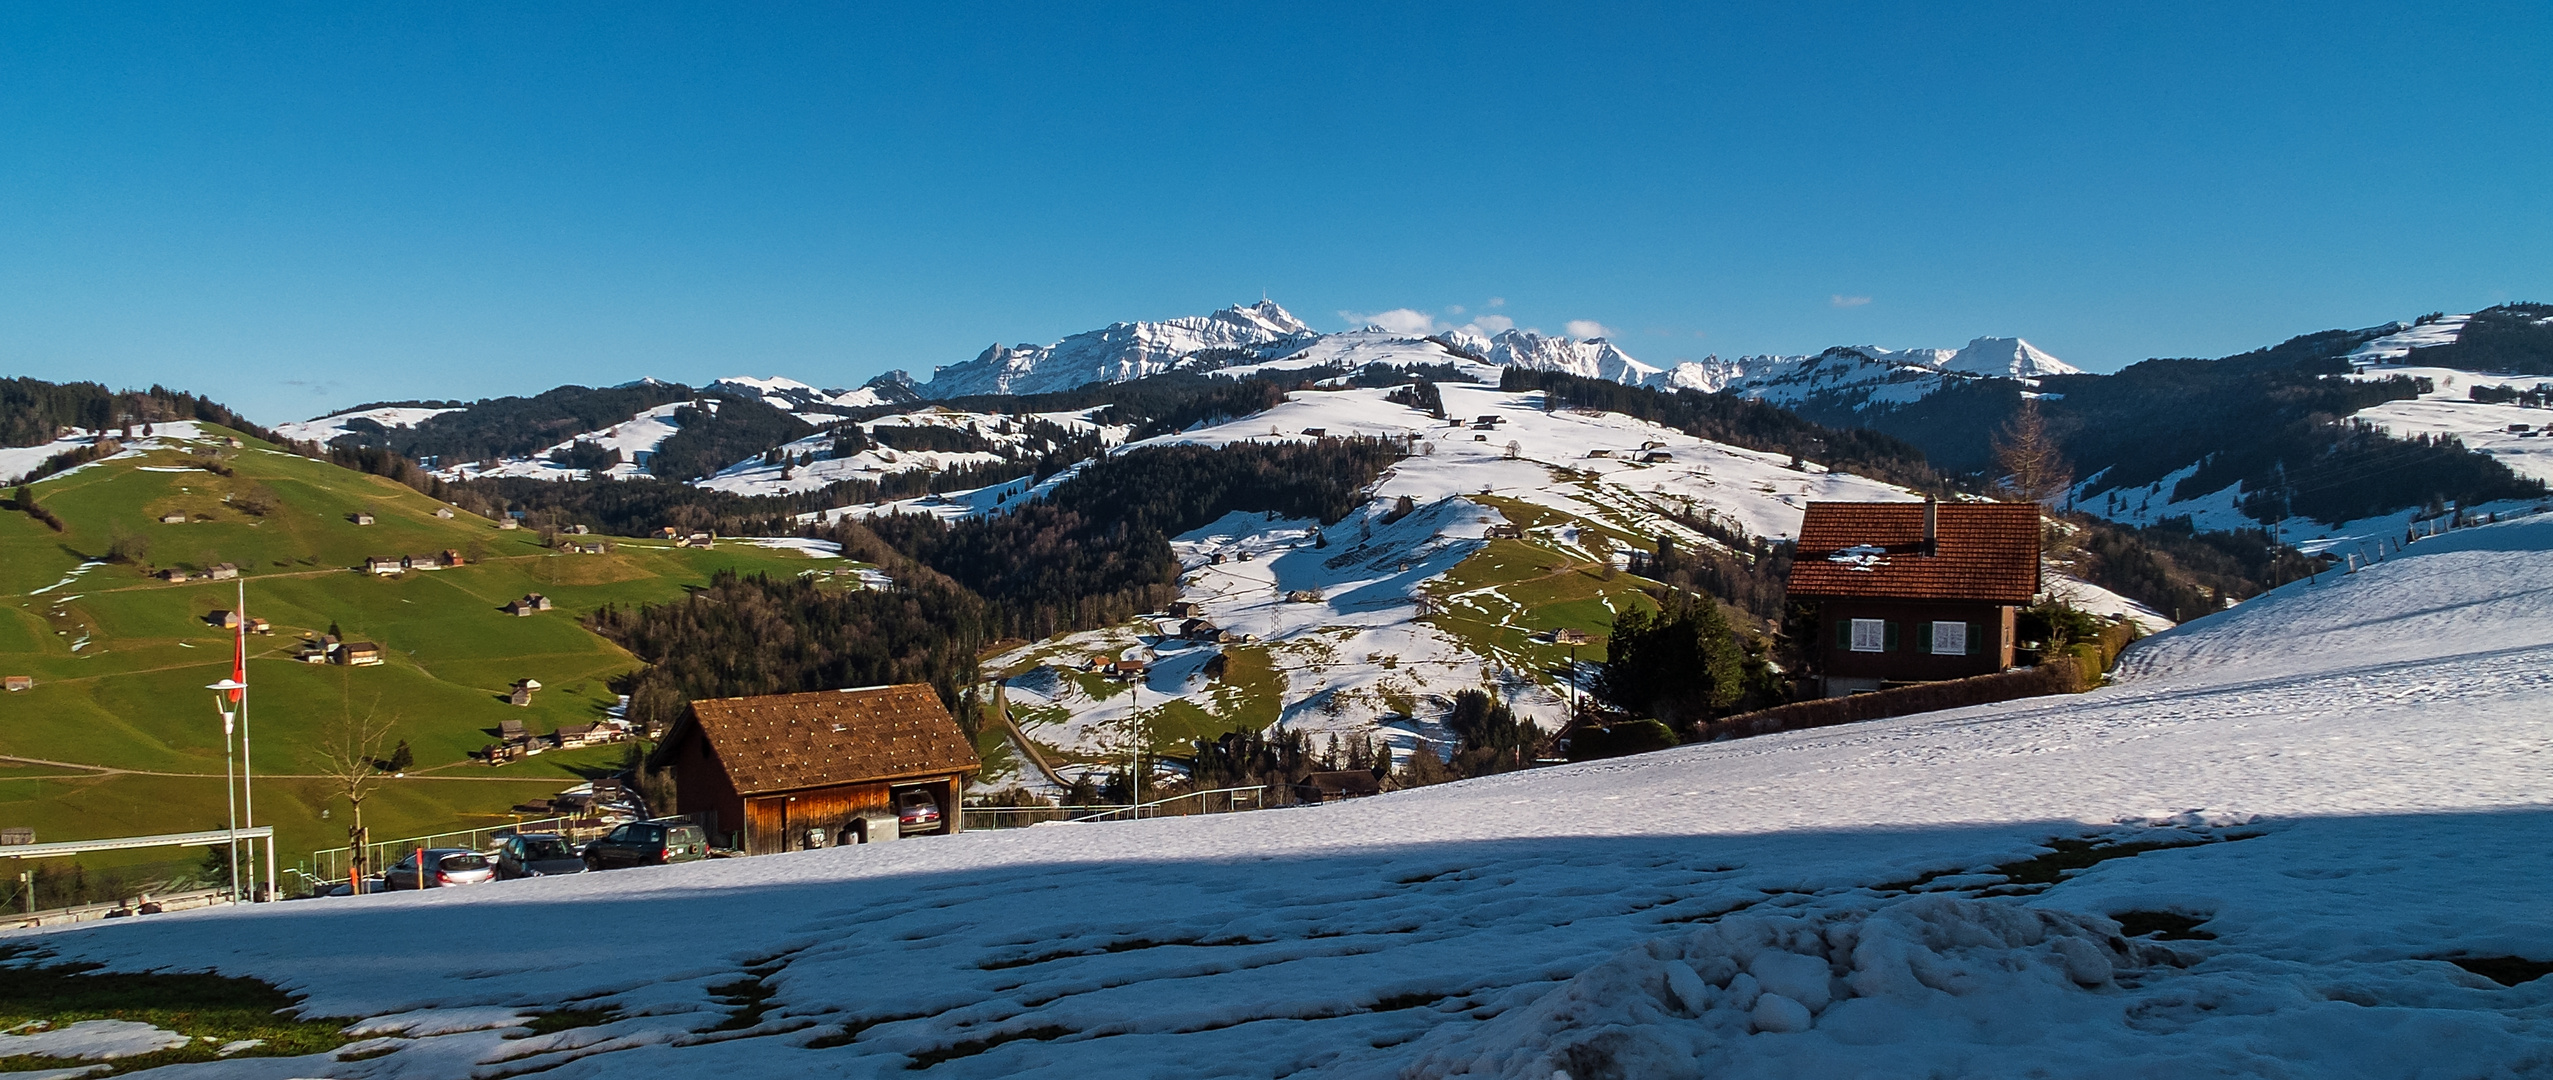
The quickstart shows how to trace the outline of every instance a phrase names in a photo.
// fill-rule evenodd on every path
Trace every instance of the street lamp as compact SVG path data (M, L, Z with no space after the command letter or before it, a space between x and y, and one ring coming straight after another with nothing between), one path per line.
M216 708L221 720L225 749L225 785L229 816L228 821L229 834L230 886L232 903L239 902L241 894L240 862L238 844L238 789L233 762L233 732L236 713L227 707L232 691L244 691L245 683L226 678L205 688L216 691Z

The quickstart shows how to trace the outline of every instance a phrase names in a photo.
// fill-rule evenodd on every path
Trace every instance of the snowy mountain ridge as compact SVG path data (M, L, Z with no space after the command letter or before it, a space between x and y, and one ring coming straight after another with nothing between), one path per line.
M1807 355L1755 355L1726 361L1716 355L1663 367L1640 361L1606 337L1576 338L1517 327L1486 334L1465 328L1431 336L1393 333L1375 325L1336 334L1322 334L1271 300L1202 316L1117 324L1067 337L1050 345L994 345L972 360L938 368L920 391L926 398L1053 392L1098 382L1126 381L1167 371L1266 367L1322 352L1339 353L1350 343L1398 342L1411 354L1368 362L1437 363L1462 359L1483 367L1552 371L1653 388L1726 391L1787 401L1800 393L1907 383L1920 376L1925 394L1950 378L1996 377L2027 380L2081 371L2020 338L1978 337L1959 349L1842 346Z

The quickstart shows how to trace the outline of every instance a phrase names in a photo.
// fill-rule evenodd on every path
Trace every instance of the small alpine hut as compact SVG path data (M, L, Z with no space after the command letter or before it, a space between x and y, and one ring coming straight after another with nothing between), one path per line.
M2003 671L2013 665L2017 607L2031 603L2040 588L2040 507L2032 503L1942 503L1930 499L1920 503L1811 503L1807 508L1787 589L1791 599L1816 602L1822 632L1817 643L1821 696L1834 697L1908 683L1960 678Z
M697 816L714 842L753 854L894 839L903 834L960 832L963 785L982 766L969 740L928 684L903 685L693 701L651 757L650 765L673 768L680 812ZM935 820L909 829L899 827L899 808L924 799L936 806Z

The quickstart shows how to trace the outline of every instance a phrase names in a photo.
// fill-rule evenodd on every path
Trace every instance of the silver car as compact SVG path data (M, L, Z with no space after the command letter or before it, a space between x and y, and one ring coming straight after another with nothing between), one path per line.
M418 870L419 852L411 851L399 862L383 873L384 886L390 891L480 884L496 881L497 875L495 864L483 854L468 849L432 848L422 852L427 870L421 884Z

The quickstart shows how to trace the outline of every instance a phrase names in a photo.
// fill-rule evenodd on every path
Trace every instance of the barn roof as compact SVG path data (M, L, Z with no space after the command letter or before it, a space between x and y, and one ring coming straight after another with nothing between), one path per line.
M1939 503L1935 544L1929 555L1924 549L1924 502L1864 503L1816 502L1807 507L1787 590L1793 596L1979 601L2004 604L2029 604L2040 583L2040 507L2031 503Z
M971 744L928 684L905 685L693 701L680 726L692 726L707 740L738 792L746 795L933 774L978 771L982 766ZM679 730L664 741L668 748L681 740Z

